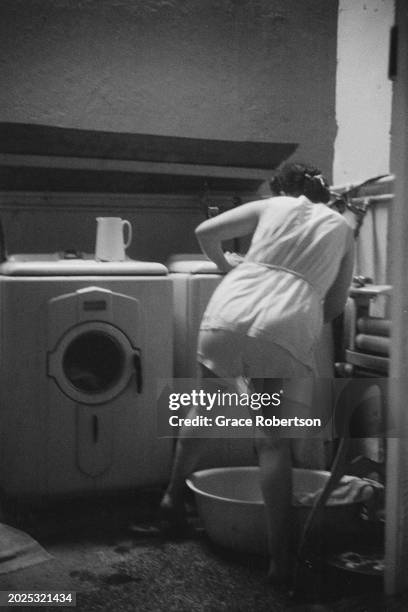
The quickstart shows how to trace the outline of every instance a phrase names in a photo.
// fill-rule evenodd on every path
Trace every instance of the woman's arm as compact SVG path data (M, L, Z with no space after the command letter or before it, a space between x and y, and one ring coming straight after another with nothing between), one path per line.
M231 239L244 236L253 233L257 226L261 212L265 206L265 201L261 200L242 205L232 210L225 212L202 223L196 228L195 232L202 251L206 255L215 263L221 271L226 273L234 267L227 260L223 252L222 245L223 242Z
M324 320L327 322L331 321L343 312L348 296L349 291L352 281L354 266L354 241L351 237L349 247L341 262L338 274L335 280L326 295L324 305Z

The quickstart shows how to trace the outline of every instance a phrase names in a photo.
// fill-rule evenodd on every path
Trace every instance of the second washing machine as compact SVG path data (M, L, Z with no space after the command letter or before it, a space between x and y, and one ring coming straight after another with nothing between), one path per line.
M173 256L168 260L167 265L173 286L174 312L174 374L176 378L185 379L195 379L198 373L196 355L199 326L206 307L212 294L222 279L221 275L216 265L200 254L180 254ZM202 461L202 467L215 467L241 465L257 465L257 459L252 438L225 438L208 440L208 451ZM241 407L242 414L232 413L228 416L248 416L245 407ZM239 408L234 406L235 411Z

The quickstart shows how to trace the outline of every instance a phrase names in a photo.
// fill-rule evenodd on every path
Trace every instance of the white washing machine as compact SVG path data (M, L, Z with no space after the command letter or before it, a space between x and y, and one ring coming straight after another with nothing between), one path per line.
M156 402L159 379L172 377L173 343L172 283L164 266L156 263L130 261L114 263L103 263L88 259L61 260L58 256L15 257L0 266L0 421L1 437L0 486L8 496L28 497L112 491L167 483L171 464L172 440L158 438L156 430Z
M198 331L204 311L213 292L222 278L216 265L200 254L179 254L171 257L167 263L173 285L174 305L174 374L176 378L185 378L192 379L197 377L197 364L196 355ZM203 467L242 465L257 465L257 459L252 438L223 438L215 440L208 440L208 452L203 459ZM229 416L248 416L245 406L241 408L243 414L237 415L236 410L239 408L234 407L235 412Z

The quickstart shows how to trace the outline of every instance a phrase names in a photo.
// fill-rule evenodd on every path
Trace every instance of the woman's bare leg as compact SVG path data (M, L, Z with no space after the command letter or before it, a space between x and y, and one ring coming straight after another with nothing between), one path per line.
M168 486L161 502L161 508L171 517L174 511L174 518L176 519L178 515L182 515L184 508L184 494L185 480L197 467L199 461L208 445L207 438L203 437L203 430L201 427L183 426L180 431L178 436L170 479ZM205 379L218 379L215 374L200 364L200 379L198 384L201 388L207 384ZM191 419L202 414L204 410L198 406L192 406L188 413L187 418Z
M180 511L183 507L183 496L185 483L185 479L195 470L205 448L206 438L196 437L203 432L197 428L183 426L179 433L174 456L170 480L161 504L162 507L179 509ZM188 413L187 418L193 418L199 414L198 408L192 407Z
M292 473L290 443L289 439L281 439L273 432L258 428L255 433L255 439L258 455L261 479L261 487L266 508L266 517L268 541L268 547L270 558L269 577L275 580L283 581L288 577L290 570L290 520L292 489ZM262 392L277 393L282 387L282 380L263 381ZM259 382L254 384L259 390Z
M269 576L279 581L284 580L289 577L291 569L291 551L293 544L291 540L292 468L291 448L295 438L281 439L278 433L272 429L262 428L256 432L259 461L261 472L261 485L267 512L267 521L269 549L271 559ZM287 379L264 379L261 392L278 393L284 388L284 394L281 398L280 413L284 417L309 416L312 400L313 378L307 370L304 376ZM264 417L272 416L274 408L264 410Z
M263 438L257 437L257 446L261 476L261 486L267 513L266 517L268 540L268 547L270 558L269 576L281 581L288 576L289 570L290 536L290 518L292 487L291 464L289 440L281 439Z

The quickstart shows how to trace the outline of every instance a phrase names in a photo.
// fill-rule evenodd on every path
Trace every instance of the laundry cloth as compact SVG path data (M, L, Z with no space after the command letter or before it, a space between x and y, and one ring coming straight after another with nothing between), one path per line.
M373 498L379 499L384 489L383 485L377 482L367 478L359 478L352 476L344 476L340 481L336 487L331 493L326 503L330 506L367 502ZM299 492L295 500L296 505L312 506L323 491L323 487L311 492Z
M8 525L0 523L0 574L7 573L46 561L51 559L52 557L38 542L26 533Z

